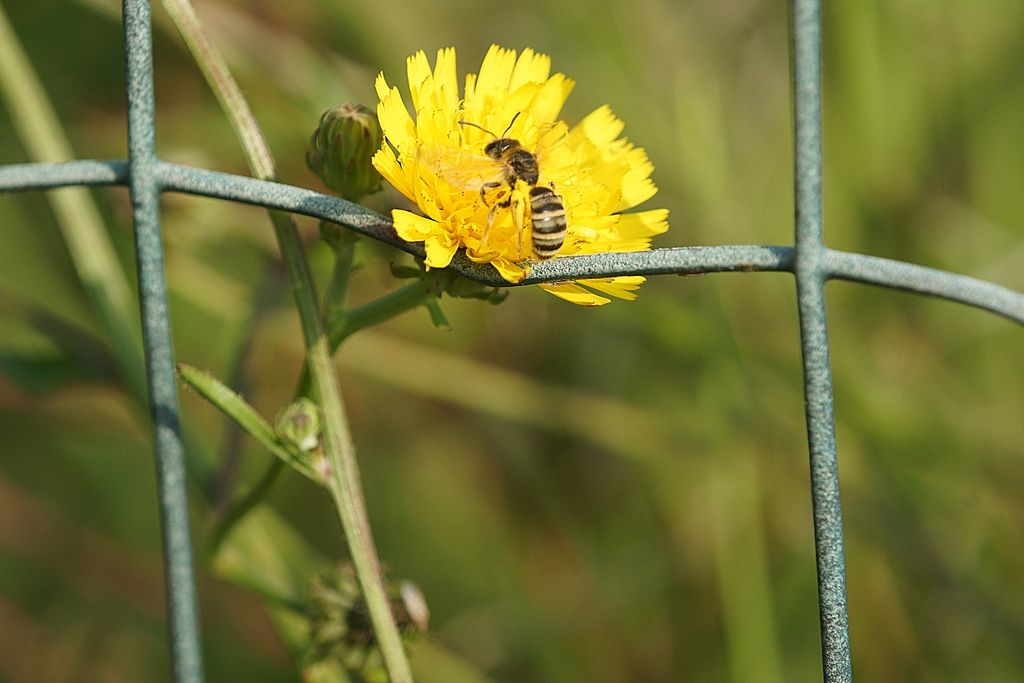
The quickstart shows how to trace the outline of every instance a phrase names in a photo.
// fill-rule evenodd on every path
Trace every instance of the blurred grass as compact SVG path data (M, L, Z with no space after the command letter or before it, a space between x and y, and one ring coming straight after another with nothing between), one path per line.
M782 275L739 274L650 281L637 302L581 311L534 291L516 291L497 309L460 301L445 307L454 331L437 333L420 311L352 339L338 358L376 536L393 574L419 583L433 611L433 639L496 681L806 680L819 677L816 595L797 330L792 284ZM303 162L306 141L322 110L345 100L373 103L372 80L379 68L401 83L407 54L455 44L463 71L474 70L490 42L541 50L578 83L565 113L571 122L606 102L627 122L626 134L650 152L661 191L650 205L671 208L673 228L658 244L785 243L791 239L792 203L787 21L782 7L763 3L553 3L388 2L376 6L316 1L277 6L236 0L197 6L248 95L289 183L320 187ZM866 680L1013 680L1024 676L1024 533L1024 396L1021 330L990 314L843 282L829 288L855 674ZM0 197L0 522L0 678L12 680L162 680L166 675L154 485L147 432L114 374L115 363L42 194ZM827 2L825 6L826 234L830 245L975 274L1024 290L1024 118L1024 6L1013 3ZM247 398L267 417L289 399L303 355L298 325L261 210L168 195L163 201L176 350L180 359L227 377L255 313L255 333L242 365ZM14 3L5 7L78 155L103 158L125 156L123 73L118 4L92 0L79 3ZM158 147L166 159L244 174L246 166L233 134L173 32L156 31ZM256 597L208 576L200 586L210 680L298 680ZM319 553L337 555L331 501L295 476L278 488L270 503ZM129 211L124 189L93 191L126 273L131 273ZM363 244L364 267L352 284L355 300L369 300L395 286L384 264L401 256ZM185 424L212 451L226 439L220 416L193 396L184 396ZM0 164L28 159L7 111L0 109ZM270 457L247 444L239 476L250 483ZM102 581L112 565L137 574L139 583ZM314 262L326 266L325 249L312 245ZM197 535L208 522L197 504ZM303 222L311 246L316 226ZM395 196L373 199L384 210Z

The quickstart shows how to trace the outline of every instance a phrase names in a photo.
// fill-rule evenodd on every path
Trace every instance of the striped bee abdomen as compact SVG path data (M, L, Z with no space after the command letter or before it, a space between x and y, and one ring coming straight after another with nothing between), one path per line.
M554 257L562 247L566 236L567 228L565 208L561 197L548 187L542 186L536 186L530 189L530 196L532 231L532 245L534 256L538 259L548 259Z

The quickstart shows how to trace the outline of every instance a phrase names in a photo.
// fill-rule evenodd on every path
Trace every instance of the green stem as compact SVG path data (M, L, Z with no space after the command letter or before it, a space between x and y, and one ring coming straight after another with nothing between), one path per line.
M328 330L333 329L346 316L345 305L349 281L351 275L353 271L353 263L355 252L355 246L358 240L355 234L336 225L321 222L321 233L330 245L334 256L334 264L331 276L324 294L323 303L323 319ZM327 231L340 231L332 234Z
M209 40L191 3L186 0L163 0L163 4L224 111L228 116L239 140L250 167L255 177L269 181L276 177L276 166L268 144L238 85L234 80L225 61L220 53Z
M350 311L336 320L336 324L328 330L330 350L332 356L345 340L357 331L385 322L421 305L434 296L432 287L423 281L416 281L364 305ZM308 368L303 368L296 393L296 397L309 396L312 388Z
M421 305L435 296L429 283L418 280L375 300L348 312L339 324L328 329L331 352L335 352L346 339L357 331L383 323Z
M412 675L387 597L365 507L358 468L340 391L331 361L328 340L323 328L312 276L294 223L287 214L271 210L270 215L295 298L307 351L307 361L324 416L324 449L332 470L330 484L342 526L391 683L412 683ZM207 39L193 8L187 0L164 0L164 4L226 112L242 144L254 174L261 179L274 179L276 174L272 155L253 115L221 56Z

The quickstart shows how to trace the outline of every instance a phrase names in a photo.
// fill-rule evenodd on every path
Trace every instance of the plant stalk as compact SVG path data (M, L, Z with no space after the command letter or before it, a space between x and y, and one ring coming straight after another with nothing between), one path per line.
M323 328L313 280L294 222L287 213L269 211L298 310L307 353L307 362L324 417L324 447L332 472L330 484L348 546L367 605L388 674L393 683L412 683L412 675L387 597L365 507L358 468L340 391L331 361L327 336ZM165 6L230 120L240 140L254 175L263 180L275 180L276 168L269 147L237 84L232 77L223 58L207 38L192 5L186 0L163 0Z

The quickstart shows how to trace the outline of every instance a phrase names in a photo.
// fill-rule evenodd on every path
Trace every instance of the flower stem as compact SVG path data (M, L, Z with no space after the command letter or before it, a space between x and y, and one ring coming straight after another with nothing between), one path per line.
M409 284L384 296L345 313L345 315L336 317L328 332L330 353L333 355L344 341L357 331L385 322L421 305L434 296L431 285L422 281L418 281ZM296 397L309 395L312 389L308 368L303 368L296 393Z
M324 416L324 449L331 467L330 487L387 671L392 683L412 683L412 675L388 601L366 511L354 449L348 427L341 395L331 361L328 340L322 324L312 276L294 223L288 214L271 210L270 215L295 298L307 351L307 361ZM231 75L221 55L208 40L189 0L164 0L163 4L171 16L229 118L242 144L254 174L261 179L270 180L276 176L275 166L268 146L240 90Z
M332 273L323 297L323 319L328 330L333 329L346 314L345 304L350 277L353 271L355 248L358 238L355 234L337 225L321 221L321 234L331 247L334 257ZM332 352L336 347L332 347Z
M387 321L419 306L435 296L430 283L419 280L402 287L382 297L350 311L335 325L328 330L331 352L333 353L350 336L358 331Z

